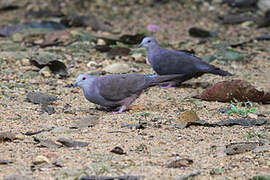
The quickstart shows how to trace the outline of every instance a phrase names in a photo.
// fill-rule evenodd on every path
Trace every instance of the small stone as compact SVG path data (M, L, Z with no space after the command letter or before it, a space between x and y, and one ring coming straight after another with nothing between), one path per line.
M19 33L16 33L12 35L11 39L15 42L21 42L23 39L23 35Z
M50 104L57 100L58 100L57 96L54 96L46 94L39 92L29 92L27 95L26 100L29 102L36 104Z
M38 39L34 41L34 44L39 45L43 44L44 42L44 40L42 39Z
M253 119L257 119L258 117L258 115L253 113L247 113L247 116Z
M259 0L259 3L258 1L257 5L262 12L265 12L270 9L270 1L268 0Z
M98 39L97 41L97 45L106 45L106 42L102 39Z
M143 58L143 55L139 53L136 53L131 56L134 60L136 62L142 63L146 63L146 60L144 56Z
M14 162L7 160L0 160L0 165L8 165Z
M54 159L58 157L59 155L59 153L57 152L47 152L43 155L46 155L44 156L50 159Z
M24 135L20 134L18 134L14 137L18 140L24 140L25 136L24 138Z
M120 155L126 154L122 148L117 146L113 148L110 152Z
M33 54L30 60L30 63L36 67L41 68L42 68L40 71L42 75L43 68L46 73L45 75L51 75L51 73L58 74L62 77L66 77L68 74L66 65L62 62L56 59L59 59L59 57L57 54L53 53L44 52L40 52L40 53ZM49 66L47 67L45 69L45 66Z
M108 32L103 31L105 32L100 32L101 35L105 37L108 36L110 36L112 34ZM105 2L103 2L103 3L104 3ZM102 1L103 1L103 0L102 0Z
M21 64L24 66L29 66L30 64L30 63L29 59L25 58L24 58L21 60Z
M109 65L103 69L105 72L114 74L123 73L127 73L131 70L130 69L129 65L122 63L117 63Z
M185 128L188 124L190 122L194 122L199 120L199 118L196 113L196 112L192 110L187 110L189 111L186 111L180 114L180 115L177 121L176 122L178 127L181 128Z
M247 22L243 22L241 25L241 27L245 28L246 29L247 29L255 23L252 21L245 21Z
M39 155L41 156L37 156L33 161L33 164L36 165L37 165L41 164L46 163L46 164L50 162L49 161L47 157L43 156Z
M0 132L0 143L8 141L12 141L16 139L16 135L10 132Z
M79 120L72 123L71 124L71 128L80 129L84 128L93 127L99 123L99 118L97 116L93 115L88 115L90 116L87 116Z
M80 32L76 30L71 30L70 32L73 36L80 35Z
M121 57L128 56L131 51L129 48L123 47L113 47L115 48L111 48L107 54L108 57L112 59L116 58L117 57Z
M54 128L52 131L51 129L51 133L60 134L70 133L72 130L66 127L58 127Z
M55 107L48 106L47 104L43 104L41 108L42 113L43 112L46 112L50 115L54 114L56 112L54 108Z
M167 165L167 168L176 168L189 167L192 163L193 165L193 160L191 159L183 158L185 159L180 159L172 161L172 162Z
M146 128L146 124L144 123L138 123L136 124L125 124L121 125L121 128L138 129L145 129Z
M85 147L89 145L89 144L88 142L76 141L75 141L62 137L63 138L58 138L57 141L58 142L67 147Z
M59 148L63 146L59 143L56 143L56 142L50 139L40 139L36 137L34 137L34 139L38 144L39 142L39 146L38 147L54 148Z
M87 63L87 67L98 67L98 64L94 61L90 61Z
M45 77L50 77L52 75L51 72L50 68L47 66L46 66L40 70L39 73Z
M251 151L255 149L255 148L259 146L259 143L255 142L241 142L237 143L231 143L227 145L226 144L226 149L223 151L227 154L225 155L232 155L239 154Z

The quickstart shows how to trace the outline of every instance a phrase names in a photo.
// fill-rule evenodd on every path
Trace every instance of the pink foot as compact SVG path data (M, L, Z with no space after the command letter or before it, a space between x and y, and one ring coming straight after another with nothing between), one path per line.
M122 106L121 107L119 110L120 111L112 112L112 114L118 114L123 113L126 109L127 107L124 105Z
M168 84L167 86L162 86L161 88L167 89L168 88L172 88L173 87L172 84Z

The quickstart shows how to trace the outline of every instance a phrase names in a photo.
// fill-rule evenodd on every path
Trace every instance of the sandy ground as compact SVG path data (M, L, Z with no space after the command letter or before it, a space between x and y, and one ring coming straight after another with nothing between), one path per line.
M14 162L8 165L0 165L0 178L13 174L21 175L34 179L44 180L55 179L74 179L84 175L104 175L108 176L127 175L141 175L148 179L176 179L180 176L189 174L193 172L201 172L193 179L248 179L258 175L270 175L270 157L269 148L265 150L257 150L229 156L224 153L224 146L233 142L263 142L268 146L270 141L270 126L244 127L240 126L224 127L207 127L193 126L181 129L175 127L182 112L186 110L194 110L200 119L210 122L214 122L242 117L238 114L228 114L219 112L219 108L230 107L230 103L208 102L192 98L203 91L203 87L162 89L158 87L154 87L140 96L127 112L115 115L108 112L97 110L95 105L87 101L79 88L75 89L65 86L74 82L78 74L86 72L99 71L103 68L96 68L86 66L90 59L104 66L116 62L126 62L121 57L114 60L108 59L106 55L92 49L88 51L73 51L66 47L50 47L43 49L37 49L38 52L47 51L62 55L62 60L68 67L70 77L63 79L52 77L43 77L39 72L33 71L34 67L28 64L23 63L23 57L14 58L14 55L22 51L26 53L32 49L12 41L8 38L0 38L0 57L1 89L0 116L1 122L0 131L9 131L18 135L23 139L2 143L0 150L0 160L8 160ZM89 8L96 14L103 18L108 19L115 29L125 33L137 33L146 29L146 25L152 23L160 26L164 25L165 30L151 34L164 43L170 44L177 49L193 49L198 57L202 57L207 54L216 54L214 44L225 43L235 43L249 39L265 33L269 33L269 28L258 29L253 25L246 27L239 25L223 25L218 22L217 13L224 14L230 8L215 1L212 5L201 5L197 7L191 3L182 4L173 2L162 5L152 6L134 3L128 6L116 5L109 11L109 3L101 3L101 8ZM251 43L241 48L234 48L244 55L249 63L237 62L227 62L213 61L212 64L236 74L232 77L220 77L212 75L205 75L197 79L193 79L186 83L205 82L212 84L225 80L238 79L246 80L261 90L270 90L269 76L270 72L269 49L269 41L260 41ZM53 115L49 115L40 111L40 106L25 101L26 94L32 91L39 91L58 96L59 100L52 105L56 111ZM89 142L88 147L56 148L41 148L34 141L33 136L40 138L55 140L60 137L65 137L73 140ZM219 39L210 39L204 44L197 44L198 39L188 36L188 29L194 26L208 29L218 33ZM94 126L80 129L70 129L71 124L83 118L97 119L98 123ZM0 26L4 26L18 14L24 14L23 8L14 11L2 13ZM187 167L177 168L167 168L168 164L174 160L185 158L193 160L192 164ZM257 110L256 114L263 114L266 119L270 116L270 105L264 105L253 102L253 107ZM142 70L138 73L154 73L149 65L128 60L130 64L137 65ZM122 125L145 123L145 129L136 129L122 128ZM45 156L49 162L40 165L32 166L38 156ZM50 128L54 129L32 136L26 136L22 134L28 131L36 131ZM116 146L121 147L127 154L119 155L109 152ZM56 160L62 167L51 165ZM16 45L21 46L18 51L11 48ZM211 173L216 169L221 170L221 173ZM185 47L178 47L179 42L183 43ZM67 104L71 105L67 110L63 110ZM10 52L12 56L4 55Z

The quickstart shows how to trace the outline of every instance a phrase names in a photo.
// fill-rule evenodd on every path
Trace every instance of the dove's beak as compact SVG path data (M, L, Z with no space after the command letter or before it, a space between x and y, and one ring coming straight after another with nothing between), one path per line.
M78 86L78 82L76 82L73 86L74 88Z
M136 47L141 48L143 45L143 43L141 43Z

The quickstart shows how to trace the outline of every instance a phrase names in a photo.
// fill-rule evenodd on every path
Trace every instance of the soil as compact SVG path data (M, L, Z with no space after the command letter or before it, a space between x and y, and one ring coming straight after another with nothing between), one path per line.
M229 107L233 104L240 109L248 109L253 108L257 111L246 116L270 119L270 105L257 103L251 103L251 107L244 107L239 103L231 103L209 102L191 98L200 93L206 88L195 84L205 83L214 84L221 81L236 79L246 80L260 90L270 91L270 76L269 41L253 41L241 47L233 48L244 56L244 61L227 61L215 60L210 63L236 75L231 77L223 77L206 74L201 77L185 82L192 86L164 89L157 87L153 87L139 97L125 113L115 114L101 110L85 99L81 89L70 87L80 73L101 72L103 68L110 64L121 62L129 64L132 72L147 74L155 73L148 64L134 61L130 56L111 59L104 53L99 52L92 48L96 42L82 42L78 41L62 46L53 46L44 48L27 46L23 41L18 42L12 37L0 37L0 50L1 96L0 108L1 132L8 132L16 134L19 138L12 141L7 141L0 144L0 160L7 160L13 162L6 165L0 165L0 178L15 174L38 180L61 179L75 179L85 175L113 176L128 175L140 175L147 179L176 179L181 176L196 172L201 172L193 179L248 179L259 175L270 176L270 148L255 150L233 155L225 155L224 150L225 146L231 143L244 142L262 142L267 148L270 143L270 125L247 127L240 126L222 127L212 127L192 126L182 129L176 127L181 113L187 110L194 110L200 119L209 122L215 122L229 119L244 118L240 113L222 113L218 109ZM102 36L110 35L135 34L142 32L155 37L166 48L186 50L194 50L197 56L215 55L217 51L216 44L234 44L252 39L263 34L269 33L269 28L257 28L255 24L223 25L218 19L218 15L226 13L232 9L218 0L213 0L211 4L199 1L170 1L165 3L148 0L126 1L68 1L56 1L64 15L76 11L84 15L93 14L110 24L113 32L93 32L91 28L79 27L69 28L76 32L85 31ZM24 0L17 3L18 9L6 11L0 11L0 27L44 19L49 20L54 18L42 18L24 17L25 13L31 9L54 9L58 7L51 1L36 1ZM67 67L69 76L65 79L50 73L48 77L41 74L39 68L31 65L28 60L31 52L39 53L48 52L60 57ZM42 111L41 105L27 102L26 97L29 92L41 92L59 97L59 99L50 105L56 112L50 115ZM41 147L33 138L50 139L59 144L56 140L61 137L89 143L88 147ZM192 27L198 27L218 33L218 38L208 38L205 43L198 43L200 39L189 36L188 31ZM74 122L86 118L96 121L93 125L78 129L70 128ZM175 160L188 158L193 162L185 167L173 168L167 166ZM147 32L147 24L155 24L163 28L157 32ZM127 124L138 124L143 122L144 128L140 129L121 127ZM121 155L109 152L116 147L121 147L125 153ZM132 52L142 52L145 56L145 50L138 50L136 46L124 45L119 45L131 48ZM28 137L23 133L39 131L44 129L51 129ZM37 156L45 157L46 161L35 165ZM89 61L95 61L99 66L88 66Z

